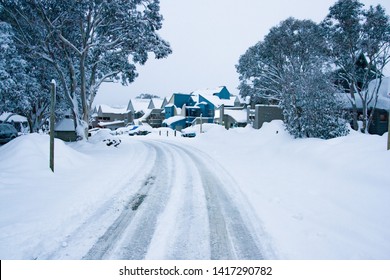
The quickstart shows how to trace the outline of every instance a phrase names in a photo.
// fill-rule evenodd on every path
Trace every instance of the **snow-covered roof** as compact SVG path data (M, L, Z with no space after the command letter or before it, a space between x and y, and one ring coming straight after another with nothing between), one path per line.
M237 96L232 96L231 95L229 99L220 99L216 94L220 93L223 89L225 87L221 86L220 87L209 89L203 89L192 92L192 96L195 101L195 102L200 103L200 96L201 96L206 99L216 107L220 107L221 105L233 107L235 104L236 100L240 101L239 100Z
M8 118L7 122L12 122L10 121L19 122L27 122L27 118L23 116L16 114L15 114L8 112L4 112L4 113L0 115L0 121L4 121ZM10 116L11 115L13 116Z
M153 101L154 108L161 109L164 103L164 101L166 101L165 97L164 99L158 98L152 98L152 103Z
M379 89L378 96L378 100L376 108L380 109L389 110L390 110L390 77L382 78L382 82ZM379 81L373 80L369 85L369 90L372 91L377 87L377 82Z
M217 93L221 92L221 91L223 88L223 86L218 86L220 87L213 88L209 89L211 88L197 90L191 93L196 96L197 95L201 95L206 96L210 95L212 96Z
M162 122L168 125L170 125L178 121L184 120L186 118L182 116L174 116L172 117L171 117L167 119L166 119Z
M106 127L108 126L120 124L124 124L124 121L122 120L117 120L119 121L105 122L99 122L98 125L102 127Z
M228 115L232 117L236 122L243 123L247 122L247 111L246 109L238 110L229 109L225 109L224 112L225 115Z
M133 99L129 101L129 105L131 101L132 108L134 109L134 112L139 112L141 111L146 112L150 105L151 101L151 99ZM128 107L129 111L130 110L132 109Z
M98 112L104 113L119 114L125 114L129 111L124 107L112 107L108 105L102 104L98 106L100 107L99 108Z
M378 98L376 108L379 109L390 110L390 77L385 77L387 78L383 78L378 93ZM338 96L344 104L344 106L348 108L351 107L350 98L348 93L339 93ZM379 79L371 81L368 87L369 92L374 92L376 89L378 85ZM362 108L362 104L361 100L359 96L356 96L356 105L358 108ZM372 100L369 105L370 108L374 105L374 100Z
M55 127L55 131L75 131L75 129L74 120L71 118L64 118L57 123Z
M221 99L217 96L210 95L204 96L206 95L201 95L202 97L206 99L214 105L214 106L218 108L219 107L222 105L227 106L233 106L235 105L235 101L237 97L235 96L230 97L230 99ZM197 97L198 103L199 101L199 97Z
M150 115L153 109L146 109L146 113L144 110L144 113L141 118L137 119L137 120L141 121L145 121Z

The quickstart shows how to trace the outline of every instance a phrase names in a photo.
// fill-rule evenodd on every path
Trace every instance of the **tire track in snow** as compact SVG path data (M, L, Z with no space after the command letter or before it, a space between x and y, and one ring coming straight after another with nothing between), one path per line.
M130 199L129 206L125 208L117 219L99 239L83 259L143 259L147 253L149 245L154 233L158 216L162 211L169 196L170 192L170 178L173 178L168 170L173 168L166 163L173 160L172 156L157 146L153 146L147 143L144 143L157 151L157 156L152 169L147 179L135 196Z
M172 181L172 191L166 206L159 218L153 239L151 241L146 259L210 259L210 254L208 220L206 203L202 186L200 175L197 171L196 167L191 159L187 154L164 142L150 142L152 143L170 151L174 157L175 161L174 177Z
M234 200L228 195L227 188L229 184L234 184L234 180L230 177L226 171L216 163L211 161L209 157L199 151L202 154L203 158L191 150L187 149L181 146L170 144L176 149L189 156L195 164L200 174L205 194L209 219L210 241L210 259L264 259L260 243L257 239L253 228L250 224L249 219L244 219ZM221 176L226 176L224 182L220 181ZM213 164L216 168L210 169Z
M54 252L42 257L42 259L74 259L85 258L82 252L88 252L98 239L107 230L107 226L119 219L122 214L118 214L117 206L126 210L133 200L136 201L139 191L137 193L137 188L141 188L141 186L134 185L135 182L147 182L147 179L141 177L145 175L145 168L148 160L154 160L156 156L156 150L148 145L147 146L147 153L143 154L144 158L140 165L136 167L129 178L119 178L117 183L123 185L113 197L109 197L106 201L95 210L92 215L88 218L65 239L61 242L61 246ZM122 199L131 193L132 194L127 202Z

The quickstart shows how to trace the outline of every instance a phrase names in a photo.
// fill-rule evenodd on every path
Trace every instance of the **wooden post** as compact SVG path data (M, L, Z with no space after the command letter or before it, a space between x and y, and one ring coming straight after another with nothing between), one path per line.
M56 83L54 79L51 82L51 98L50 117L50 167L52 171L53 173L54 171L54 133L55 117L55 113L56 93Z
M202 130L203 119L202 118L202 114L200 114L200 134L203 133Z
M387 146L387 150L390 150L390 111L389 109L387 118L388 124L388 139Z

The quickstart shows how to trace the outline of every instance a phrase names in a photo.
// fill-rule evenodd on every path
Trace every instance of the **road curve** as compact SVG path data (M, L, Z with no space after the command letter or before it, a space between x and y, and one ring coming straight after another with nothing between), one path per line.
M98 228L98 221L103 221L102 217L107 216L107 204L97 207L96 213L72 234L72 238L68 240L65 248L61 248L45 258L120 259L264 259L262 243L257 232L259 228L253 225L253 217L249 218L247 204L231 176L220 166L204 153L182 145L154 140L143 140L142 144L148 149L148 157L126 184L125 188L134 190L129 197L122 197L126 202L118 214L108 223L104 220L105 228L98 231L100 235L91 239L92 232ZM109 198L106 203L111 203Z

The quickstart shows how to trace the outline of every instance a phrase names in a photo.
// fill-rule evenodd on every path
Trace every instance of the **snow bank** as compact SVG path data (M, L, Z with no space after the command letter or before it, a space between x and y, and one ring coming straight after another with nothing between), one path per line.
M104 228L104 223L110 224L113 220L107 221L102 219L115 219L119 208L123 207L123 198L136 190L122 188L133 174L130 170L136 172L138 166L142 166L148 151L143 144L121 145L116 148L98 144L104 135L92 137L93 144L85 141L74 143L65 143L60 140L55 139L55 161L54 174L49 167L49 135L30 134L25 136L21 136L5 145L0 147L0 220L0 259L40 259L57 258L49 255L60 247L64 247L74 231L99 209L103 212L95 218L99 223L95 234L99 234L99 229ZM80 245L80 251L85 252L84 246L90 246L87 240L94 240L87 236L84 243ZM122 195L116 194L123 191Z
M32 172L48 170L49 164L49 151L50 139L49 135L42 135L34 133L35 134L24 135L19 137L0 148L0 170L5 171L11 171L15 173L31 171ZM76 151L70 148L62 141L58 139L55 139L54 148L55 146L55 164L58 169L74 168L80 167L80 165L83 161L87 160L87 156Z
M256 212L259 220L272 240L273 247L278 258L287 259L390 259L390 253L390 183L390 173L387 169L390 165L390 152L386 151L387 136L364 135L353 131L349 136L328 140L314 139L294 139L285 131L281 120L265 124L259 131L251 128L233 129L220 134L206 133L197 138L192 144L196 147L208 153L224 166L235 178Z

